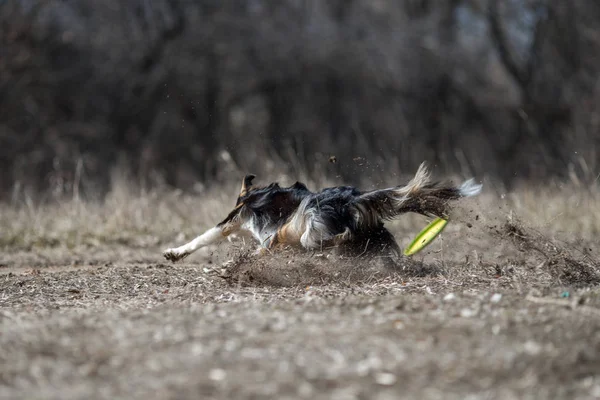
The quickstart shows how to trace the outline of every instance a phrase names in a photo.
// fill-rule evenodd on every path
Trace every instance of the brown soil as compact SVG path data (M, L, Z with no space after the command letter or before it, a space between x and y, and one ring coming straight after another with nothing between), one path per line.
M324 253L304 254L285 252L259 257L249 255L250 249L227 245L191 256L183 263L169 264L160 259L161 246L79 245L69 250L60 246L5 250L0 261L0 397L15 399L167 398L180 399L298 398L317 399L551 399L600 398L600 280L596 242L577 239L567 243L558 239L559 234L545 235L513 218L488 215L485 221L465 211L460 229L449 228L443 237L417 256L399 261L394 269L379 260L341 259ZM398 240L404 242L412 234L397 232Z

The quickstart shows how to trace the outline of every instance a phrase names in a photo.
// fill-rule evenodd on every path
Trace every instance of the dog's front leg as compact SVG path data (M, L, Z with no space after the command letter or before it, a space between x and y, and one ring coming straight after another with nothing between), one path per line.
M213 227L191 241L190 242L179 247L167 249L163 252L163 256L168 260L174 262L183 259L200 248L213 244L216 244L224 240L227 236L221 227Z

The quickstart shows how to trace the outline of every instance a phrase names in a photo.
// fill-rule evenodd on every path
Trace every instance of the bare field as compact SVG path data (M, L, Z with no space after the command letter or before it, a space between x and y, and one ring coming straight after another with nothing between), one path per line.
M444 234L420 255L399 261L396 269L385 268L378 260L338 259L319 252L309 254L283 253L259 258L249 255L250 243L227 244L195 254L182 263L170 264L161 259L161 249L180 243L218 221L232 201L228 190L196 196L173 193L134 194L124 186L116 188L103 205L70 201L41 207L26 203L0 207L0 333L0 397L13 399L154 398L193 399L199 398L422 399L600 399L600 273L597 236L600 229L600 195L596 189L517 190L506 197L489 193L461 205ZM411 214L391 225L402 248L427 221Z

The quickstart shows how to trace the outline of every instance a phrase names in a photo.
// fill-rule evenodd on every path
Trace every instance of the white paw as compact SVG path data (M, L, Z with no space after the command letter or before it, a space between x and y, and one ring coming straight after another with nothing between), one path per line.
M171 249L168 249L163 252L163 256L168 260L172 262L175 262L180 260L188 256L189 254L190 253L183 252L177 249Z

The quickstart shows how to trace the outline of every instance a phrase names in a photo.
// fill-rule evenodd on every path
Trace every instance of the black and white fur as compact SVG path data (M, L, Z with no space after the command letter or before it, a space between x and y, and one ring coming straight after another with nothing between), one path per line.
M346 254L375 254L400 255L400 250L393 236L384 226L384 222L407 212L413 212L429 216L448 218L450 201L479 194L483 186L470 179L458 186L441 183L432 183L424 162L407 185L362 192L353 187L345 186L327 188L315 193L310 191L304 184L297 182L289 187L281 187L276 183L263 187L251 187L254 175L245 176L235 207L224 220L190 242L179 247L167 249L163 254L167 260L176 261L184 258L200 248L242 235L253 237L259 243L258 253L281 246L292 246L309 250L319 250L327 248L334 248Z

